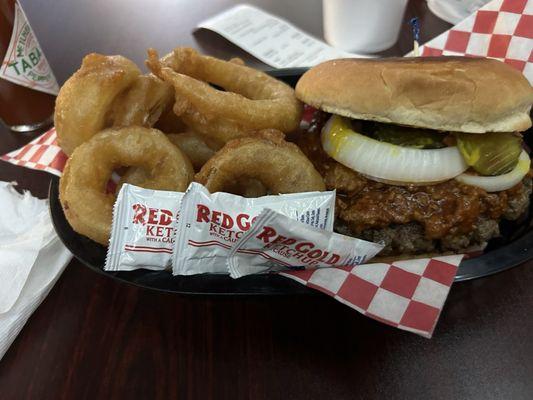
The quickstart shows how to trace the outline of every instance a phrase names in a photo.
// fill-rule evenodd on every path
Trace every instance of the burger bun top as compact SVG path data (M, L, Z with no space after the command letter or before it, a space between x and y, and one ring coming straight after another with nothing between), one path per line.
M301 77L296 87L296 94L299 99L309 105L327 112L351 118L439 130L474 133L523 131L531 127L530 111L533 101L533 89L528 81L519 71L500 61L484 58L448 57L369 59L344 59L328 61L310 69Z

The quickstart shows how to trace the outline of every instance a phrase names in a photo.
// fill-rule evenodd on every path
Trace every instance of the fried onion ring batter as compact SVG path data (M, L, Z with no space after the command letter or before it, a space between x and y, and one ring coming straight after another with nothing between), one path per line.
M158 60L155 50L149 49L147 64L153 73L172 84L176 94L175 113L184 117L184 122L200 133L216 138L224 142L260 129L272 128L287 132L294 130L298 127L301 118L302 106L291 87L261 71L250 68L234 61L226 61L198 54L195 50L188 48L176 48L173 52ZM225 91L215 89L210 84L222 87Z
M170 109L174 100L174 96L172 88L169 84L163 81L152 74L138 76L131 86L117 97L113 103L108 114L109 126L117 127L130 126L137 126L152 127L165 111Z
M131 61L121 56L106 56L93 53L84 57L81 67L63 85L56 100L54 120L58 138L59 145L66 154L70 155L77 146L86 141L106 126L108 112L113 102L118 95L132 84L141 73L137 66Z
M171 143L178 147L190 161L195 171L199 171L204 164L212 157L220 146L214 146L198 134L194 132L186 132L178 134L168 134L167 137ZM137 186L143 186L143 183L150 179L149 175L143 168L135 167L131 167L124 172L119 182L119 188L126 182Z
M240 179L237 179L234 183L225 188L225 191L231 193L242 196L248 198L255 198L263 196L268 195L268 191L261 181L253 178L248 178L244 177Z
M218 140L223 143L226 143L231 140L241 137L246 136L254 131L247 128L241 124L232 121L224 118L208 118L191 107L189 107L183 111L178 101L174 107L174 112L179 114L182 121L193 130L197 132L201 132L204 136Z
M196 181L206 186L209 191L214 192L229 190L236 185L243 179L255 179L261 182L271 194L317 191L325 190L324 181L312 164L296 145L285 141L283 133L275 130L263 130L250 136L233 140L228 143L209 160L195 177Z
M186 132L178 134L169 134L167 136L172 143L181 149L190 160L195 170L200 170L203 165L213 156L218 148L210 146L200 135L194 132Z
M141 183L143 187L162 190L184 191L192 179L194 172L189 161L176 146L172 145L165 135L158 130L141 127L130 127L118 129L107 129L95 135L88 141L77 147L67 162L60 181L60 199L66 218L75 231L107 246L112 218L112 210L115 196L106 192L106 186L113 171L121 166L135 166L147 171L148 180Z

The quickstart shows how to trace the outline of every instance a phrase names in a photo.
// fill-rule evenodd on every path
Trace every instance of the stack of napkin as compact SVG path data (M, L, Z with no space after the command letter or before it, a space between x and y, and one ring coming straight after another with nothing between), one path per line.
M1 359L30 316L47 295L72 257L70 253L60 241L53 228L48 210L48 202L34 197L28 192L20 193L16 190L13 183L0 182L0 206L2 210L0 214L0 357Z

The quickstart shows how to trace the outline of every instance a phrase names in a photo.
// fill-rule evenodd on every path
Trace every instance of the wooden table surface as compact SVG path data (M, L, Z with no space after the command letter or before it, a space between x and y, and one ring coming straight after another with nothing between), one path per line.
M260 298L193 298L154 292L116 282L73 261L47 298L34 314L0 363L0 399L211 399L369 399L533 399L533 262L494 276L454 285L432 341L375 322L325 296ZM190 45L220 57L241 56L254 66L266 67L226 41L209 32L191 35L192 28L199 21L238 2L227 0L193 1L163 0L155 2L132 0L77 2L66 0L21 0L22 4L60 83L77 68L83 55L92 51L123 54L141 63L146 47L153 46L164 52L179 44ZM259 0L250 2L284 17L309 32L321 38L321 2L317 0ZM15 181L38 197L46 197L50 175L0 163L0 180ZM406 17L421 16L423 42L450 26L429 13L423 0L410 1ZM19 147L32 138L1 129L0 154ZM405 29L397 45L386 54L402 55L411 48L410 33Z

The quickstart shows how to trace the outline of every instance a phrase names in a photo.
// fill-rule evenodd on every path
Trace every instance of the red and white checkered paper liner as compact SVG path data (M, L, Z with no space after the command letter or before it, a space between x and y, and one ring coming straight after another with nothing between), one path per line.
M463 256L455 255L426 259L406 260L389 263L376 263L347 268L330 268L311 271L285 271L282 275L328 295L369 317L398 328L416 333L426 337L431 336ZM520 70L533 83L533 0L494 0L454 27L421 47L421 56L445 55L486 56L501 60ZM55 130L51 129L25 146L1 157L5 161L32 169L42 170L60 176L68 157L58 147ZM304 119L312 117L312 110L306 110Z
M440 257L399 261L390 263L375 263L343 268L328 268L300 271L287 271L280 274L326 294L369 317L398 328L416 333L428 338L431 337L441 311L447 297L463 255L453 255Z
M533 0L495 0L488 3L470 16L452 28L428 42L420 48L421 56L430 56L451 55L477 57L487 57L494 58L509 64L522 72L533 85Z
M53 128L36 138L21 148L4 155L0 157L3 160L19 166L27 167L27 168L46 171L60 177L68 157L61 149L58 145L56 132Z

